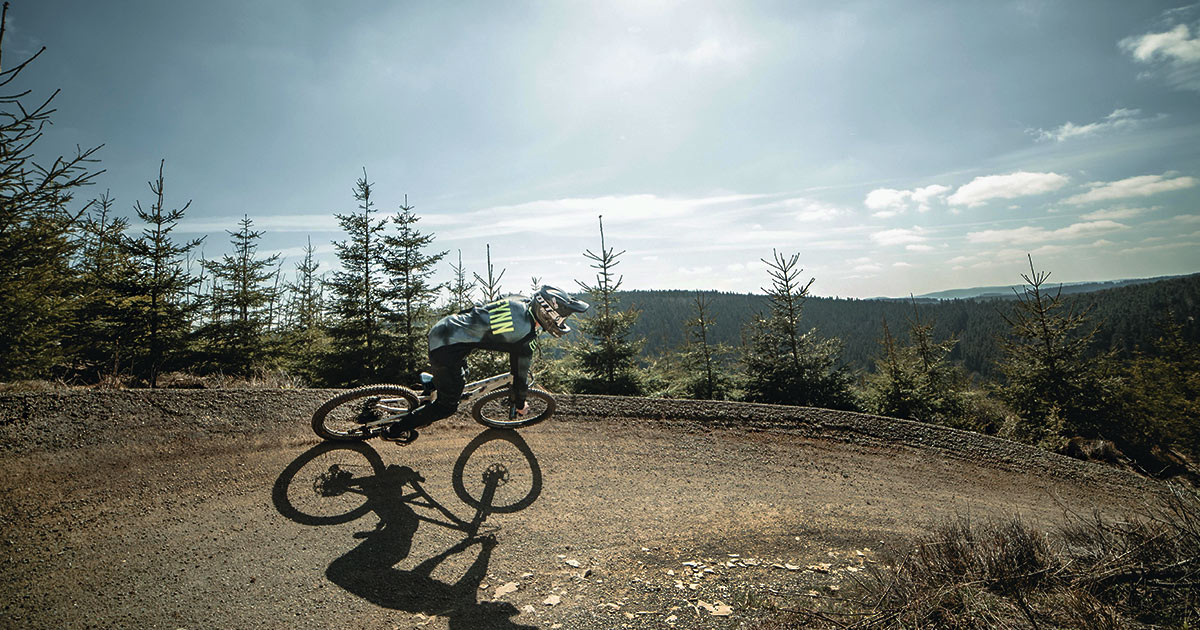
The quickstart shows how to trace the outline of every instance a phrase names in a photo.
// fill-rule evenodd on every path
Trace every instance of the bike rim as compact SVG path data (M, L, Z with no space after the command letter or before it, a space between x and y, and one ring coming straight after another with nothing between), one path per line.
M330 434L348 437L367 437L377 434L389 423L402 417L411 409L410 403L406 398L395 396L368 396L349 400L330 409L322 420L322 425Z
M479 414L485 423L499 428L510 427L519 427L540 421L553 411L552 406L552 401L534 392L530 392L526 401L529 411L523 416L509 417L511 402L510 396L505 392L499 392L484 399L479 406Z

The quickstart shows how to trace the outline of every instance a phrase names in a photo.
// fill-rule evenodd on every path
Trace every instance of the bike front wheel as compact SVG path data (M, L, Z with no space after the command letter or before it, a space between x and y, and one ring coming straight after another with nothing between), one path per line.
M551 394L539 389L528 389L526 399L529 411L523 416L510 417L512 405L510 390L502 389L491 393L479 399L471 408L471 415L478 422L488 427L502 429L512 429L524 427L543 421L552 415L556 407L555 400Z
M347 441L362 440L380 434L387 425L401 418L417 406L419 397L411 390L399 385L374 385L351 390L338 395L323 403L313 414L312 426L317 435L328 440Z

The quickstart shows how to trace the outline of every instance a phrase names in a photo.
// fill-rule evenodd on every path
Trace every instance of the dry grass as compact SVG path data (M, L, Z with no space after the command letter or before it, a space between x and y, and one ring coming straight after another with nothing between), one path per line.
M883 569L875 571L858 584L857 592L831 606L795 608L759 627L763 630L792 630L802 628L934 628L957 629L1030 628L1200 628L1200 500L1194 490L1174 486L1163 506L1123 521L1106 520L1098 514L1072 515L1067 525L1050 535L1016 518L1005 521L974 522L965 516L941 524Z
M164 389L303 389L309 386L302 377L283 370L268 370L258 369L249 377L227 375L220 373L200 375L187 372L172 372L161 374L158 379L157 386ZM70 383L62 380L29 380L0 383L0 393L47 392L77 389L98 389L117 390L146 388L149 384L127 376L107 376L97 383L85 384Z
M227 375L220 373L197 375L180 372L167 373L160 376L158 386L164 388L191 389L300 389L308 386L304 379L285 370L266 370L258 369L249 377Z

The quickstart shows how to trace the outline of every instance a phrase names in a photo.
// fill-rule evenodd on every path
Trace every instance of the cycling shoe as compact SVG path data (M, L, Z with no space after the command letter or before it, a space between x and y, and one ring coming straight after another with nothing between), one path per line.
M413 429L404 429L395 431L391 430L395 425L381 434L381 439L395 443L402 446L410 444L418 438L419 434L417 430Z

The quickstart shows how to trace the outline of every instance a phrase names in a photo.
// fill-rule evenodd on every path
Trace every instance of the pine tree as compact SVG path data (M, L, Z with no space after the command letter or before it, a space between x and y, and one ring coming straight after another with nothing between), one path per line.
M77 264L81 290L75 305L75 312L64 342L72 354L72 371L88 382L97 382L107 379L118 381L130 341L130 328L124 323L133 319L125 314L130 302L122 296L121 288L134 273L124 235L128 227L127 218L113 216L112 210L115 200L106 192L90 204L90 212L82 224L83 234L79 260Z
M624 251L618 252L606 246L601 215L600 220L601 250L599 255L587 249L583 255L594 263L590 266L597 270L595 282L591 285L578 281L578 285L591 296L593 315L579 321L578 327L585 339L575 350L582 374L573 387L576 392L621 395L640 395L643 391L638 372L638 358L644 341L631 339L631 332L640 312L632 308L622 311L617 309L616 296L624 276L615 276L614 269Z
M165 210L163 170L166 162L162 159L157 179L148 183L154 199L149 209L143 209L140 202L135 202L135 211L139 219L146 224L139 238L129 242L129 254L136 270L132 282L124 288L132 306L125 313L132 318L124 324L136 332L140 342L135 361L135 373L145 379L151 387L157 387L158 378L167 360L183 350L191 322L186 293L197 283L184 266L184 256L202 242L204 237L177 244L171 234L190 206L190 200L182 208Z
M89 170L98 147L78 151L73 158L56 158L48 168L34 162L35 148L54 110L50 105L58 91L39 104L28 108L21 101L30 93L0 94L0 262L0 381L47 377L63 360L62 337L76 307L71 301L79 286L70 262L79 244L72 234L85 210L69 210L76 189L88 184L101 173ZM0 63L0 90L5 90L44 51L44 47L31 57L7 70ZM8 8L6 2L0 21L0 47L2 51Z
M1156 447L1160 449L1177 449L1194 460L1200 456L1200 345L1185 338L1183 324L1176 319L1173 313L1169 313L1151 354L1140 354L1124 368L1124 378L1126 386L1123 416L1128 424L1124 429L1125 441L1134 443L1140 447Z
M764 289L768 297L770 309L768 316L758 315L747 326L746 335L749 340L742 357L746 372L746 397L750 401L843 409L853 409L855 405L849 387L849 376L845 368L837 365L841 346L836 339L818 340L815 328L806 333L801 332L801 316L809 288L815 279L802 284L799 280L798 253L788 257L774 251L772 261L763 260L772 280L772 289Z
M922 321L914 300L913 316L909 321L910 345L899 346L891 334L885 317L883 321L883 356L876 360L876 372L867 378L866 401L867 411L878 414L963 427L965 376L947 360L956 342L953 338L940 342L933 341L934 324L930 321Z
M481 376L489 376L506 372L511 369L509 356L501 353L484 351L471 354L468 358L468 363L471 373ZM490 254L490 244L486 244L486 255L487 277L481 277L478 273L474 274L475 281L478 285L485 305L503 298L500 282L506 269L501 269L497 275Z
M1061 296L1061 286L1052 293L1044 288L1050 272L1037 272L1029 256L1030 273L1021 275L1026 284L1009 314L1003 315L1010 328L1004 347L1005 354L1001 368L1007 380L1002 394L1013 410L1029 423L1028 438L1044 442L1077 435L1087 437L1112 436L1120 430L1110 425L1109 400L1116 383L1105 371L1108 364L1107 357L1089 358L1086 353L1098 327L1088 323L1088 309L1080 311L1066 305Z
M280 257L278 253L262 259L256 256L258 242L264 232L252 230L253 221L246 214L240 222L240 229L236 232L228 231L233 247L233 254L223 256L221 260L202 261L202 267L210 272L215 288L212 297L211 312L214 317L198 333L212 351L213 367L231 376L249 377L255 367L265 367L274 353L268 335L270 323L270 306L274 301L277 288L266 284L278 276L274 268Z
M489 303L498 299L502 296L501 287L501 281L506 269L501 269L498 275L495 273L490 254L490 244L486 244L486 255L487 277L482 277L477 273L474 274L475 283L480 287L483 303Z
M334 319L330 324L331 350L326 362L324 380L335 385L357 385L375 381L383 366L385 299L380 287L384 278L385 251L383 237L386 220L373 218L377 211L371 198L373 184L369 183L364 169L363 177L356 181L354 197L358 204L359 213L335 214L349 239L333 242L342 268L334 271L328 284L333 300L331 308Z
M282 335L283 343L283 357L289 372L298 376L310 384L320 381L320 362L329 349L329 338L325 331L326 319L322 278L317 274L321 264L315 259L315 249L309 237L301 262L296 264L294 281L284 284L288 297Z
M723 400L729 398L733 388L733 380L727 370L724 359L731 351L725 344L714 343L710 337L714 321L710 314L712 302L702 293L697 291L693 304L695 311L692 317L685 321L687 333L687 344L679 357L686 370L683 386L685 394L691 398L709 400Z
M296 330L307 331L321 327L325 321L322 281L317 274L320 264L315 258L315 250L310 237L306 244L302 261L295 266L295 282L285 283L285 289L291 297L290 310L288 317L289 328Z
M395 346L389 357L389 373L398 378L414 378L425 365L428 352L427 330L431 322L437 298L444 285L431 282L437 264L445 256L446 251L426 255L425 251L434 241L435 235L420 232L417 228L419 217L414 213L405 196L405 201L391 221L398 227L397 234L384 237L385 250L384 269L391 280L385 295L391 306L386 318L395 329Z
M461 250L458 250L458 260L457 265L451 264L452 278L449 288L449 301L444 310L450 313L455 313L463 309L471 307L474 302L473 295L477 286L475 280L468 281L466 270L462 262Z

